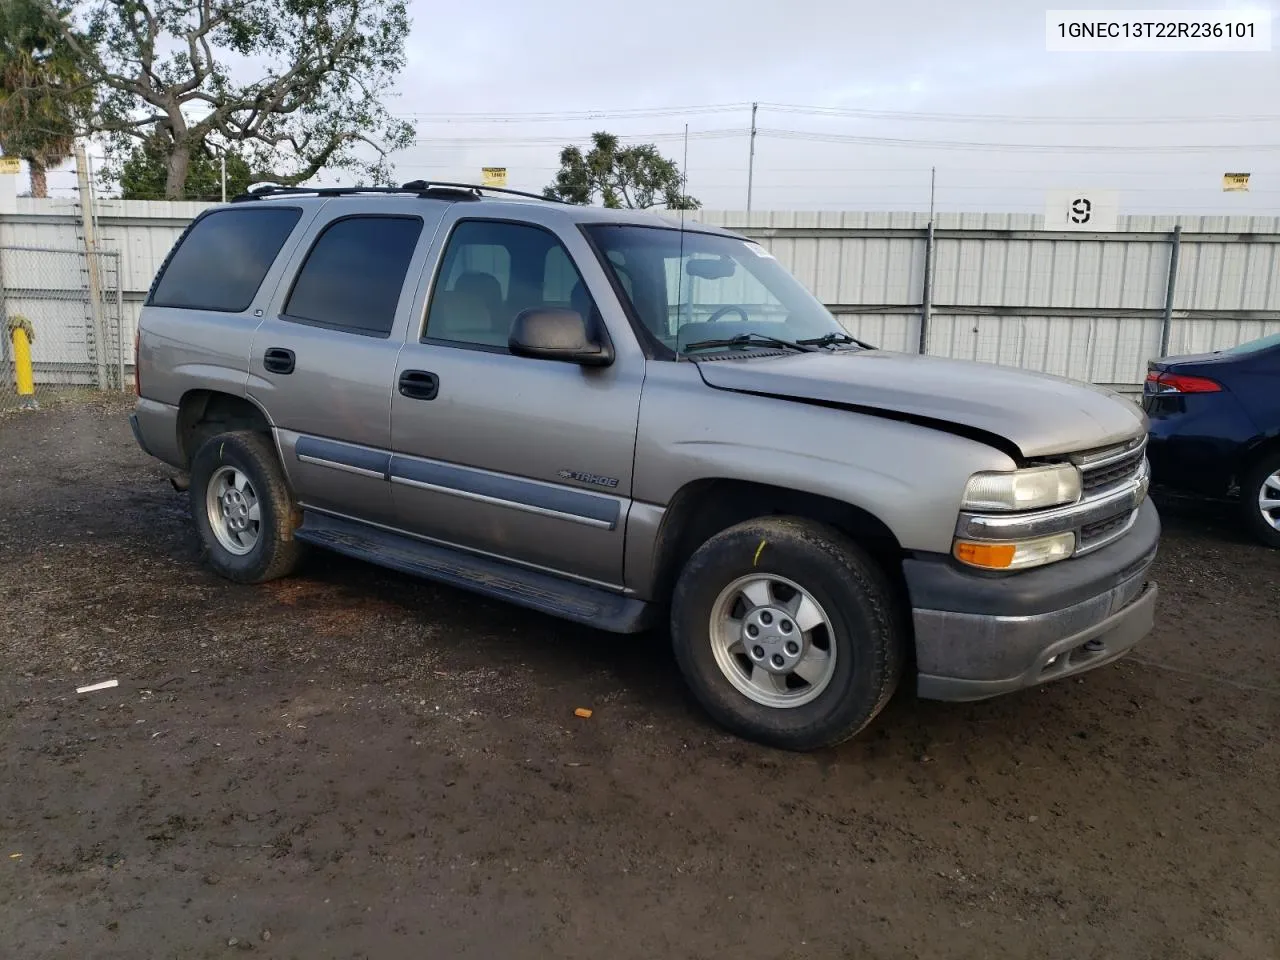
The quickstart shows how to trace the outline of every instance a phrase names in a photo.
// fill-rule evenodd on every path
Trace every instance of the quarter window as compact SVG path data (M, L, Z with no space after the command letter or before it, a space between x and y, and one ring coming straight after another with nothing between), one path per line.
M298 274L284 311L284 319L371 336L389 337L409 266L423 226L420 217L354 216L334 221L320 234Z
M301 216L301 210L295 207L259 206L215 211L197 220L170 256L157 280L149 304L155 306L237 313L249 309L266 274Z

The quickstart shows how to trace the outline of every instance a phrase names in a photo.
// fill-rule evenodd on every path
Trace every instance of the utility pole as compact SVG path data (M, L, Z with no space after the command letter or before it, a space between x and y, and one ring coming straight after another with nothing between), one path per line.
M756 122L758 106L758 102L752 102L751 118L747 196L746 208L748 215L751 211L752 207L753 176L755 147L757 132Z
M101 290L96 232L88 159L82 141L77 139L74 144L74 155L76 164L83 242L85 250L87 287L90 319L92 326L98 387L105 390L108 385L108 371L106 354L108 343L102 315Z
M226 178L226 159L225 150L220 150L220 168L221 190L221 199L223 203L227 203Z

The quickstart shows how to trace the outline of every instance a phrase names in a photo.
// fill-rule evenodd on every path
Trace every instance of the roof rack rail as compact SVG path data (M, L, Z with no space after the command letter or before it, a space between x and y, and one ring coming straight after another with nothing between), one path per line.
M454 182L415 180L406 183L399 187L375 186L308 187L265 185L254 188L232 198L230 202L235 203L265 199L273 197L307 195L325 197L364 195L412 195L424 198L452 197L456 199L477 200L483 196L482 191L523 197L548 202L562 203L566 201L517 190Z
M433 188L452 188L497 193L516 196L548 202L567 204L568 202L555 197L550 197L540 194L507 188L456 182L415 180L404 184L403 189L419 190Z
M365 186L308 187L265 185L254 188L231 199L233 203L264 199L273 197L306 195L324 197L363 195L401 195L408 194L425 197L429 195L436 196L445 193L458 195L463 193L471 199L478 199L479 195L473 191L466 191L439 189L440 185L428 184L421 186L412 183L406 187Z

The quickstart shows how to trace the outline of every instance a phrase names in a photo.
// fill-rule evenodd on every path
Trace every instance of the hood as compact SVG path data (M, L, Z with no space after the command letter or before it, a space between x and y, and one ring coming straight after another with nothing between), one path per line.
M1091 449L1119 443L1146 432L1146 419L1141 407L1111 390L1061 378L998 365L882 351L826 351L769 358L696 361L703 379L712 388L834 404L935 425L959 427L964 432L992 435L1016 447L1023 457L1032 458Z

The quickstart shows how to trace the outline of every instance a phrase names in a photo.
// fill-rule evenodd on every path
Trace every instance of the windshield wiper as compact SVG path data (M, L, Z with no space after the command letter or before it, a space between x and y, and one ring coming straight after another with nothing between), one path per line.
M754 332L749 332L736 335L728 338L699 340L684 346L680 352L687 353L693 350L727 347L761 345L768 345L777 346L803 352L810 352L810 348L801 342L795 342Z
M853 344L861 348L871 350L876 348L845 333L833 332L814 338L802 339L795 342L801 345L822 347L840 344Z

